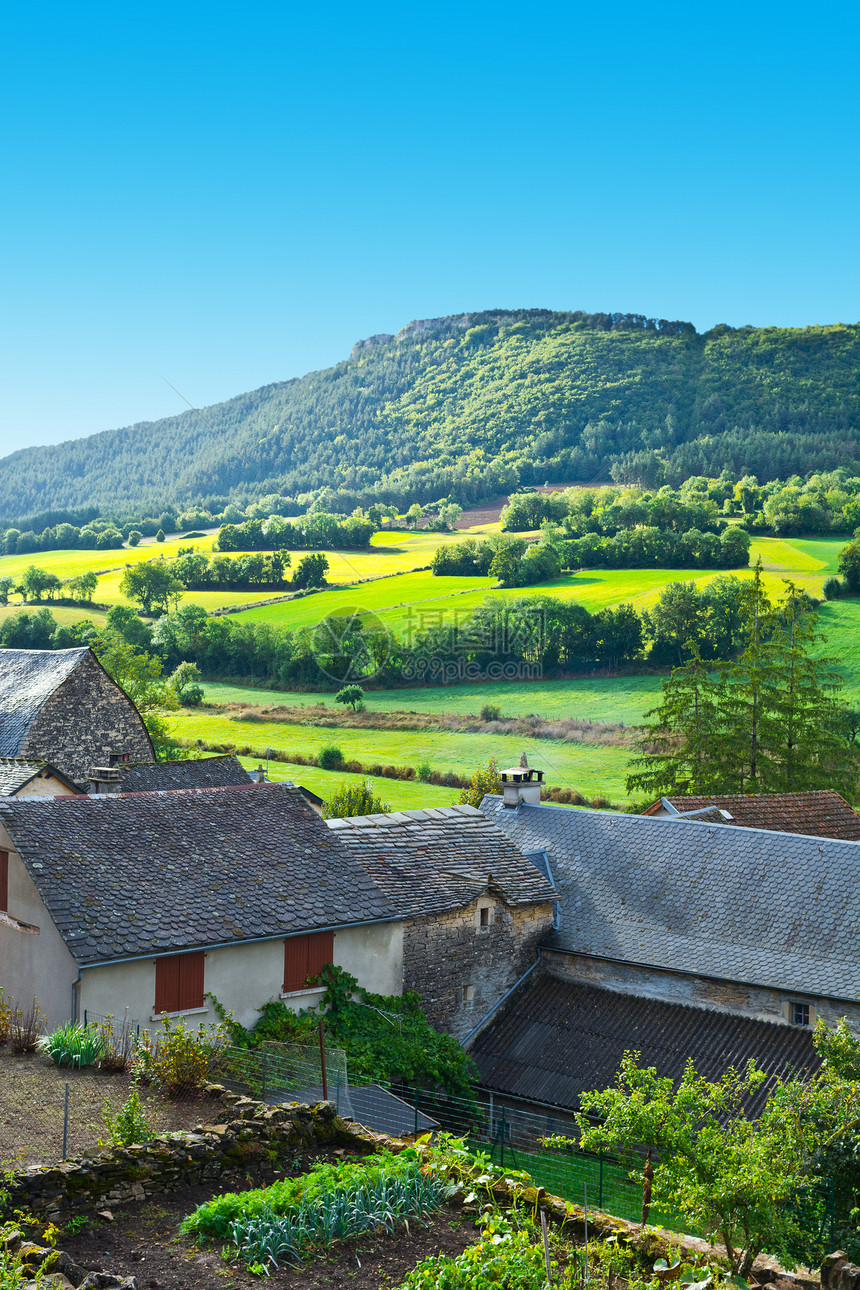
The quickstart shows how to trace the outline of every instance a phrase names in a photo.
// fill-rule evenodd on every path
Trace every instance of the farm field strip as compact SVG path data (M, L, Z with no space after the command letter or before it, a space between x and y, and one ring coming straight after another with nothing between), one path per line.
M623 802L629 754L623 749L545 740L530 740L517 736L462 733L454 737L447 731L382 731L347 728L325 728L276 722L236 720L225 715L186 709L168 715L172 734L182 738L263 750L268 746L278 751L317 755L323 746L337 745L346 759L360 760L364 764L418 765L427 762L434 771L450 771L470 776L478 765L485 765L492 755L503 766L517 765L524 750L535 765L544 770L547 784L576 789L589 798L603 794L615 802Z
M448 806L457 801L460 790L455 788L423 783L419 781L400 781L384 777L325 770L317 767L269 761L269 779L275 782L289 780L307 788L327 801L344 786L369 782L377 796L394 810L404 810ZM259 759L243 756L239 759L246 769L251 770L259 764Z
M369 711L403 711L421 713L443 713L478 714L482 705L488 703L499 706L503 717L535 715L548 719L574 717L606 723L639 724L645 712L660 695L660 677L656 675L624 675L624 676L529 682L493 682L455 686L366 691L363 703ZM267 708L279 705L306 706L323 703L335 709L332 692L311 693L264 689L226 683L205 681L203 686L207 702L217 704L240 703Z

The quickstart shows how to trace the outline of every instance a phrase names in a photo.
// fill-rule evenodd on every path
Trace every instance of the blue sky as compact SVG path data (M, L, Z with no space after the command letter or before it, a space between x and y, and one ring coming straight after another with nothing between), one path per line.
M854 5L577 3L291 4L20 4L0 19L4 191L0 401L0 453L171 414L186 406L165 380L198 406L339 361L360 336L395 331L412 319L494 307L623 310L712 324L799 325L858 320L858 204L857 9Z

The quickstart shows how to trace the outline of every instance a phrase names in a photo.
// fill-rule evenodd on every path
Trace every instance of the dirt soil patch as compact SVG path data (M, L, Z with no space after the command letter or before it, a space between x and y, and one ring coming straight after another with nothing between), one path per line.
M231 1290L259 1290L261 1279L250 1274L241 1263L225 1263L217 1246L199 1246L179 1233L180 1223L195 1207L220 1192L209 1183L115 1210L112 1222L94 1215L90 1226L75 1235L64 1232L57 1244L86 1269L136 1277L141 1290ZM479 1236L470 1216L446 1209L426 1227L411 1225L410 1232L400 1229L393 1236L380 1235L334 1245L299 1268L274 1271L263 1281L284 1290L314 1290L318 1287L349 1287L353 1290L369 1290L398 1285L421 1258L441 1253L457 1256ZM305 1168L318 1164L326 1156L317 1155L307 1161ZM247 1185L264 1185L272 1178L260 1177Z
M17 1165L52 1164L62 1160L65 1088L69 1084L69 1114L68 1155L72 1156L97 1146L98 1139L107 1135L103 1112L106 1102L116 1112L128 1097L133 1085L129 1074L104 1074L92 1067L79 1070L59 1068L43 1053L16 1054L4 1046L0 1051L0 1162L11 1162ZM157 1132L192 1128L201 1120L211 1118L222 1108L210 1099L169 1100L153 1089L141 1085L141 1100Z

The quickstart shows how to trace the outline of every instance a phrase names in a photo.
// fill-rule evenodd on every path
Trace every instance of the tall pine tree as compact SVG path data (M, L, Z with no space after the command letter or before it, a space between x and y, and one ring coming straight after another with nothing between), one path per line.
M851 742L838 694L842 683L831 659L815 656L821 639L808 597L789 582L778 606L774 607L767 597L759 564L744 593L745 647L735 660L708 668L696 651L687 666L675 669L663 683L662 702L645 716L653 718L640 741L640 754L627 781L628 791L661 795L787 792L833 788L852 799L858 786L858 750Z

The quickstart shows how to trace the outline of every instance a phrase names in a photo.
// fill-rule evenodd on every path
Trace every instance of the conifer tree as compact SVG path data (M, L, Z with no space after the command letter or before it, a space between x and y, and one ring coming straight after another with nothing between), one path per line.
M714 778L713 744L718 734L719 716L714 699L715 684L695 642L688 642L685 648L693 655L687 664L674 669L662 685L662 701L657 707L645 713L645 718L654 717L642 742L642 754L635 762L639 769L627 778L627 792L639 790L655 795L668 794L699 794L718 791Z

